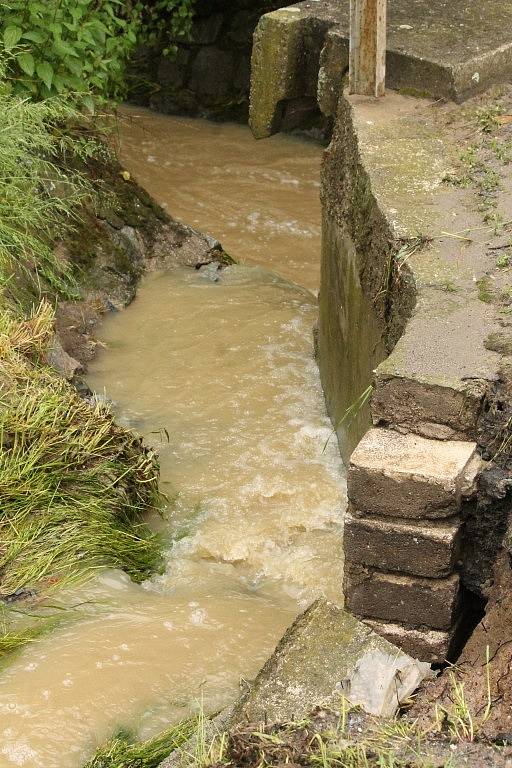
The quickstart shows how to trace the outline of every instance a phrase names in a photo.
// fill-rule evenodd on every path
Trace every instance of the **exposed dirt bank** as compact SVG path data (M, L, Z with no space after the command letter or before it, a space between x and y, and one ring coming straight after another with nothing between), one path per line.
M92 332L95 325L105 313L116 311L129 304L135 296L137 284L144 272L176 265L194 267L214 261L227 264L232 262L218 242L197 232L172 218L113 160L110 165L93 164L89 169L93 178L101 179L112 197L113 204L98 211L85 210L78 230L69 241L59 246L59 255L71 262L77 271L82 297L78 302L58 302L56 316L56 328L64 350L84 367L94 354L96 344Z

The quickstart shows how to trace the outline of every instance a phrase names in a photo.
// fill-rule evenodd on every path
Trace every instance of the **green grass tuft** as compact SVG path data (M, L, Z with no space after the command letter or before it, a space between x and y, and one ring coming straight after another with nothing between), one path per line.
M106 156L106 148L87 128L86 122L69 100L54 98L36 102L11 95L10 86L5 80L5 64L0 58L0 112L2 119L0 134L0 184L2 191L0 198L0 288L9 287L14 293L18 279L30 282L37 291L42 283L50 287L55 293L69 298L77 295L70 265L56 255L53 246L55 242L66 235L78 220L82 206L93 202L101 186L93 183L77 168L87 159Z
M159 560L159 543L142 522L144 512L158 501L158 465L153 451L143 448L140 438L116 425L104 405L88 403L50 369L37 362L44 340L50 336L52 313L44 303L32 318L20 323L7 313L0 314L0 441L3 449L0 454L0 492L2 496L2 515L0 519L0 589L5 595L23 587L47 586L56 582L67 582L103 566L123 568L134 580L141 580L153 571Z
M195 734L197 727L197 719L189 719L171 727L152 739L142 742L136 742L130 734L121 732L97 751L93 758L85 764L84 768L155 768L175 750L179 748Z

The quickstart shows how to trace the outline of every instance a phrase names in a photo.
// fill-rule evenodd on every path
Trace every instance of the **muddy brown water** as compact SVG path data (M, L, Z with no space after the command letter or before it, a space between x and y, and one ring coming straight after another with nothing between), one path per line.
M317 313L315 295L319 263L318 147L282 137L256 144L247 128L132 112L121 124L122 162L174 214L219 238L241 263L217 275L180 268L146 278L133 305L105 322L100 335L106 348L90 368L89 384L112 400L118 418L141 433L156 446L161 458L163 488L170 500L158 525L167 539L166 572L137 587L122 572L105 572L60 598L67 604L89 600L80 617L24 650L0 675L0 766L77 768L117 727L130 727L146 738L190 712L201 700L208 711L228 704L257 671L293 618L318 594L341 601L341 522L345 501L343 471L326 412L313 353L312 332Z

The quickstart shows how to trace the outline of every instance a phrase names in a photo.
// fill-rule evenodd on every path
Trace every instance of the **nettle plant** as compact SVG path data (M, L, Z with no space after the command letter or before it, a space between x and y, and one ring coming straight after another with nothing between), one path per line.
M137 0L0 0L0 37L8 62L8 78L14 94L39 99L61 94L72 94L88 108L94 110L94 97L107 98L121 98L124 93L124 67L131 52L138 43L146 42L153 43L162 37L168 53L173 53L173 40L187 37L191 29L194 0L155 0L148 2Z

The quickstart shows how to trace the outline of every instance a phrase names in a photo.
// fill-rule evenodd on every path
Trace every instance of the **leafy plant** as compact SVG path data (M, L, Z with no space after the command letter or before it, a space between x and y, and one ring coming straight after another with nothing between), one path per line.
M193 0L155 0L149 3L136 0L0 0L1 11L0 26L0 40L5 54L9 55L9 76L14 93L40 99L63 93L72 94L93 112L94 106L93 96L120 98L124 93L124 66L137 42L153 42L167 30L171 38L186 36L191 27ZM172 50L172 45L168 45L167 50Z
M140 22L139 39L143 42L150 44L161 42L165 45L163 52L165 56L177 52L176 42L180 39L186 39L190 37L192 30L192 23L194 15L195 0L153 0L153 2L143 2L139 1L135 2L134 11L139 14Z

